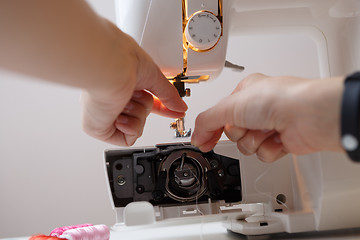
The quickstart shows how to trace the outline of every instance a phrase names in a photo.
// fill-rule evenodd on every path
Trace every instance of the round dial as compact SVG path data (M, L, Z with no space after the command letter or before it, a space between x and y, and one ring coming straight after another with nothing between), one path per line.
M209 12L198 12L193 15L189 19L185 30L185 34L186 38L190 45L190 47L195 48L195 50L207 50L215 46L219 39L221 35L221 24L218 18L213 14Z

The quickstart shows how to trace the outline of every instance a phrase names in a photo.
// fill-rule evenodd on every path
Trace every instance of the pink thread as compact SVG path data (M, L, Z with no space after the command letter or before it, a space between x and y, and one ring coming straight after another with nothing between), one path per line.
M77 228L66 230L63 234L58 237L60 238L65 238L69 240L109 240L110 236L110 232L109 228L105 225L94 225L96 226L92 226Z
M66 226L57 228L53 230L50 234L50 236L58 237L64 233L66 231L71 229L75 229L77 228L93 226L92 224L79 224L81 225Z

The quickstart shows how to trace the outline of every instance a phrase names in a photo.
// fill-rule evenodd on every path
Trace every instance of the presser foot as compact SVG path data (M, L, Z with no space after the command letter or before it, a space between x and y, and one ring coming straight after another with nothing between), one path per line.
M170 125L170 128L175 130L175 137L178 138L190 137L191 135L191 129L187 130L185 130L184 118L179 118L174 121L176 122L172 122Z
M180 138L191 137L191 129L189 129L189 130L181 132L180 133L177 129L175 132L175 136L176 138Z

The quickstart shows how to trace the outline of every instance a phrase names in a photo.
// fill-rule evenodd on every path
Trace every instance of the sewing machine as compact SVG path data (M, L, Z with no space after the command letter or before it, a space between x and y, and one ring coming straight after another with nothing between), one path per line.
M253 156L244 156L237 150L236 145L228 141L220 141L211 153L203 153L187 143L176 143L147 147L105 151L105 157L110 191L117 214L116 227L156 223L170 224L174 222L185 222L200 218L210 221L222 221L225 229L245 235L259 235L285 232L291 233L360 228L360 165L352 162L343 154L325 152L300 156L288 155L273 164L262 163ZM188 87L193 83L204 84L208 81L222 81L216 78L225 66L242 71L241 64L228 62L226 52L229 35L248 36L271 34L301 34L315 42L319 77L346 75L360 68L360 2L356 0L291 0L287 1L265 0L117 0L116 5L118 26L133 37L149 54L160 67L163 72L174 84L182 97L191 95ZM173 125L177 136L182 137L189 134L181 122Z

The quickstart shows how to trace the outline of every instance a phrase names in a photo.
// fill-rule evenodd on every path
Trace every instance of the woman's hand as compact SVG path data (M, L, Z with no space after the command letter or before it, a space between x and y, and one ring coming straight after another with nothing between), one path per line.
M268 162L275 161L287 153L304 154L325 150L334 151L342 151L340 140L340 107L343 88L343 77L316 80L304 79L293 77L270 77L260 74L253 74L242 80L231 95L225 98L216 105L198 116L191 142L203 151L210 151L220 138L223 130L231 141L237 142L238 149L245 155L250 155L256 153L260 160Z
M181 99L177 91L163 75L153 61L138 45L133 39L121 31L112 23L97 15L84 0L58 1L35 0L23 1L10 1L0 1L0 67L49 81L83 89L84 93L82 97L83 109L83 127L86 133L101 140L118 145L131 145L141 135L147 115L152 111L170 117L181 117L187 109L186 105ZM152 94L158 97L154 100Z
M168 117L175 118L183 117L187 108L186 104L181 99L176 89L165 77L153 61L138 45L134 40L119 30L114 25L114 31L117 35L115 48L117 51L114 56L112 63L117 65L117 74L114 81L110 82L107 87L99 89L90 89L83 93L83 127L85 132L96 138L115 145L128 146L132 145L142 134L145 122L147 116L152 112Z

